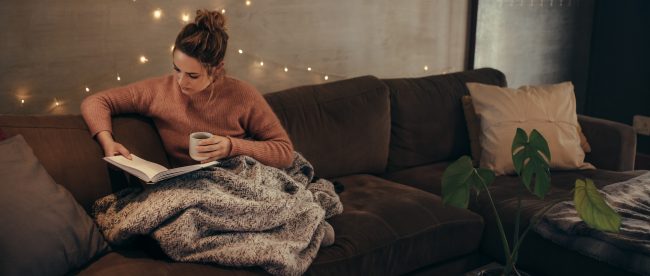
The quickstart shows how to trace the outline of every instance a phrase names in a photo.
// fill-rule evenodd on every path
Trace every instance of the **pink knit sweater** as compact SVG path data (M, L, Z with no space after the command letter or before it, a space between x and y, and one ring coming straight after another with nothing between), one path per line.
M93 137L98 133L105 130L112 132L111 115L127 113L138 113L152 118L174 167L198 163L188 155L188 137L191 132L204 131L230 138L232 148L229 156L248 155L267 165L277 167L288 167L293 159L293 146L287 134L267 102L255 88L239 80L225 76L219 79L199 93L189 96L182 93L172 74L138 82L122 87L106 90L87 97L81 104L81 111Z

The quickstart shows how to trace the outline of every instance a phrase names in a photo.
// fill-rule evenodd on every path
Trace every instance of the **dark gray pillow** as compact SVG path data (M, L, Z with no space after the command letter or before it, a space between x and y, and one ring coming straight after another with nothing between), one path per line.
M60 275L82 266L92 259L107 251L108 246L93 221L65 188L55 183L34 155L31 149L22 136L18 135L0 142L0 275Z

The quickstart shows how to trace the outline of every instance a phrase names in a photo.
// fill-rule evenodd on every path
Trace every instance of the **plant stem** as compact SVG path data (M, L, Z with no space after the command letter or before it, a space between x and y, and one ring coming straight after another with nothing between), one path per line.
M553 203L546 207L533 218L533 220L527 227L521 236L519 240L517 240L515 245L513 249L513 252L517 252L521 244L528 233L532 228L533 226L537 224L550 209L558 203L559 203L566 200L558 199L551 202Z
M483 179L479 176L481 183L485 189L491 204L496 219L499 232L500 233L503 247L506 258L506 265L504 268L504 272L507 275L514 265L512 261L512 256L510 251L509 246L503 226L499 215L489 190Z
M513 242L517 243L519 239L520 213L521 215L521 186L517 184L517 208L515 221L514 232L514 237ZM515 248L513 248L512 253L513 265L516 264L518 257L518 250Z

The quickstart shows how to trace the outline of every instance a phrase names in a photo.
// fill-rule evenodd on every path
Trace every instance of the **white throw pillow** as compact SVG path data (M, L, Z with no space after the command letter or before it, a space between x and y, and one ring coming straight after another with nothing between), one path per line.
M529 134L533 129L537 129L547 141L551 152L550 168L563 170L595 168L590 164L584 162L585 153L580 145L580 136L576 130L578 126L574 88L571 82L538 86L524 86L514 89L476 83L467 83L476 113L480 121L481 131L479 138L481 149L480 167L491 169L498 175L515 173L511 153L512 142L517 128L522 128Z

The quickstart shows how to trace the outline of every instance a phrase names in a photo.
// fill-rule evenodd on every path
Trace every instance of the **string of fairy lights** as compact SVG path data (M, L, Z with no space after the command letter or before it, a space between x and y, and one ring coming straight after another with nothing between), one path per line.
M238 56L246 57L253 62L255 66L262 70L278 70L285 74L290 74L293 72L299 72L313 74L323 81L327 81L337 79L345 79L347 76L321 70L309 64L301 65L290 64L265 56L258 55L252 50L235 47ZM167 12L160 8L152 7L147 1L129 0L134 4L143 5L143 8L151 11L152 20L158 21L167 18L174 18L166 16ZM247 0L233 6L230 8L251 8L253 4L252 0ZM181 12L179 18L181 23L186 24L190 22L191 16L189 13ZM57 108L66 102L60 98L54 97L51 109ZM136 57L140 64L146 64L150 62L148 55L141 55ZM118 71L112 74L117 82L121 82L123 77ZM88 85L83 85L83 92L88 93L92 91L92 86L89 81ZM27 104L27 97L19 97L20 108ZM431 70L428 65L423 64L421 68L422 72L427 72ZM434 72L444 74L454 69L450 68ZM227 7L217 8L223 14L227 13ZM168 50L173 51L173 44Z

